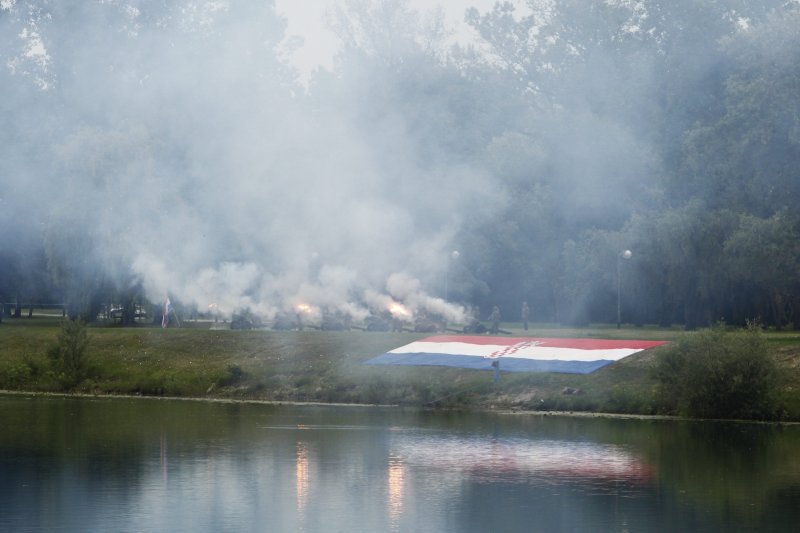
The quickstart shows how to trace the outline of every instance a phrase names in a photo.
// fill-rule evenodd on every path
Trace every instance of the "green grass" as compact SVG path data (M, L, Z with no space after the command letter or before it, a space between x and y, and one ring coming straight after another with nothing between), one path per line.
M397 333L302 331L237 331L208 329L208 325L189 323L184 328L166 329L142 326L124 328L105 325L89 327L89 376L70 392L102 394L130 394L312 402L392 404L439 408L486 408L655 414L655 382L650 374L654 359L653 350L635 355L588 375L544 373L503 373L499 383L493 382L492 373L437 367L394 367L362 365L365 360L428 334ZM61 385L53 376L46 353L58 336L60 317L36 316L32 318L6 319L0 325L0 389L36 391L61 391ZM516 324L503 324L513 335L545 337L587 337L621 339L673 340L684 333L678 329L644 328L623 328L601 325L578 329L539 324L525 332ZM786 378L783 394L789 418L800 419L800 367L797 363L800 350L800 337L795 333L766 333Z

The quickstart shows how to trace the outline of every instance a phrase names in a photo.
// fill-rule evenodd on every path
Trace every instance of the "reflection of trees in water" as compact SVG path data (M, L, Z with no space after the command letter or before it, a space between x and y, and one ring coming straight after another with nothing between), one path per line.
M496 531L511 532L518 531L547 533L561 531L682 531L665 527L653 528L653 524L661 524L657 517L657 503L651 489L632 497L623 490L617 493L610 489L600 493L588 492L575 485L557 485L544 483L533 485L496 483L472 483L464 487L456 518L458 525L452 530L465 531Z
M9 397L0 402L0 456L19 458L7 463L0 479L0 494L9 495L39 475L32 487L42 501L65 486L65 477L72 477L86 494L98 495L111 482L118 497L146 490L154 481L164 487L225 486L227 493L212 496L227 504L253 486L263 489L260 501L263 508L289 510L284 521L294 524L296 497L310 517L325 505L317 498L339 493L341 486L353 487L357 495L373 465L380 465L385 488L368 497L381 499L370 518L403 526L426 515L419 509L436 497L454 508L447 510L450 529L469 531L519 531L519 516L532 516L527 531L586 530L642 530L652 523L664 524L663 530L709 529L778 528L796 513L800 490L800 427L703 422L449 413L272 406L144 399L85 399ZM295 480L285 495L270 479ZM276 463L268 457L290 457L289 463ZM278 497L282 506L267 505ZM216 483L226 475L232 483ZM651 517L645 525L636 522Z
M599 478L581 479L560 475L555 471L540 476L502 472L510 468L501 452L493 459L490 448L481 454L469 483L460 485L459 529L467 531L519 530L519 524L513 522L523 508L531 517L528 531L595 530L598 524L607 524L610 530L644 530L654 523L663 524L663 531L741 529L786 530L796 514L800 490L797 484L800 477L800 428L789 426L671 420L532 416L497 417L456 413L443 415L443 426L457 434L463 426L486 435L486 441L501 435L532 439L543 437L561 441L584 441L629 452L652 468L652 477L646 484L633 487L630 483ZM635 522L643 516L651 518L637 529ZM580 457L576 457L576 468L580 470Z
M718 422L688 422L670 422L643 451L657 466L660 487L666 496L685 502L691 502L705 513L709 513L740 527L744 524L759 525L770 519L775 496L785 489L785 483L796 483L800 469L797 451L800 447L800 434L795 427L782 428L776 425Z
M633 487L629 482L611 477L579 480L554 473L549 476L472 476L463 489L459 511L460 529L466 531L521 530L518 521L521 508L531 518L526 531L647 530L657 523L663 531L759 530L782 531L794 528L798 502L800 471L800 432L798 428L751 424L646 420L642 421L613 421L609 424L590 422L584 428L597 428L597 432L586 430L583 437L614 436L624 450L633 451L654 468L654 477L647 483ZM572 433L568 428L581 425L579 421L556 421L555 426L562 435Z
M107 480L109 471L126 476L123 486L134 487L140 482L149 460L164 461L164 444L169 441L169 455L179 455L218 439L242 432L243 418L235 415L247 410L248 406L233 406L229 404L207 404L183 401L164 401L153 399L127 399L35 398L4 398L0 406L3 434L0 440L0 451L11 456L41 457L55 470L67 466L91 483L102 483Z

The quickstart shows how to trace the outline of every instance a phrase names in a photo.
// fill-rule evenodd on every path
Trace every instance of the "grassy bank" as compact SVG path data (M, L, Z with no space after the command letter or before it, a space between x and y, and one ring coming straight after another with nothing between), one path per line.
M389 333L305 331L235 331L210 329L210 324L188 324L178 330L139 326L132 328L97 326L89 328L88 375L70 391L94 394L130 394L286 401L393 404L446 408L485 408L653 414L657 413L656 383L652 375L654 351L637 354L589 375L538 373L503 373L499 383L494 383L491 373L438 367L374 367L361 364L369 358L426 335L409 333ZM58 317L7 319L0 326L0 389L48 392L65 390L47 356L48 348L56 342L60 326ZM780 396L787 418L800 421L800 334L768 333L782 377ZM632 338L654 340L673 340L683 333L677 329L592 327L576 329L542 326L525 331L505 325L514 335L564 337Z

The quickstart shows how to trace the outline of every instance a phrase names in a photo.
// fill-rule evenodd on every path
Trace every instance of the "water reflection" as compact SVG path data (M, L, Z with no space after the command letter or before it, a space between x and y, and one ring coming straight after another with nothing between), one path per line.
M163 485L167 486L168 476L168 470L167 466L168 462L167 457L168 457L167 450L167 439L165 431L162 426L159 442L159 450L160 454L159 457L162 480Z
M436 436L403 436L394 443L393 451L410 464L426 469L440 470L450 474L455 473L483 482L501 481L505 483L543 481L554 483L570 480L584 481L597 480L643 484L651 482L655 471L641 456L621 446L584 441L509 439L440 435Z
M403 509L403 504L405 473L405 468L401 459L394 455L390 455L388 465L387 479L388 489L388 512L391 529L394 531L399 530L401 516Z
M0 398L0 531L78 530L83 531L423 531L794 531L800 502L800 428L660 421L576 419L532 416L499 417L491 415L313 407L277 407L138 400L83 400L48 398Z
M296 446L295 461L296 497L296 505L298 514L302 518L305 513L308 498L309 482L309 459L307 446L303 441L298 441Z

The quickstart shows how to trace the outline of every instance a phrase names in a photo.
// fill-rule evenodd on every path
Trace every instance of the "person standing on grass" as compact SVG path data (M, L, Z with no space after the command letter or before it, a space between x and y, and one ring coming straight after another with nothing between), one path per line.
M499 308L496 304L493 308L491 313L488 318L492 325L491 326L490 333L495 334L499 333L500 317L500 312Z

